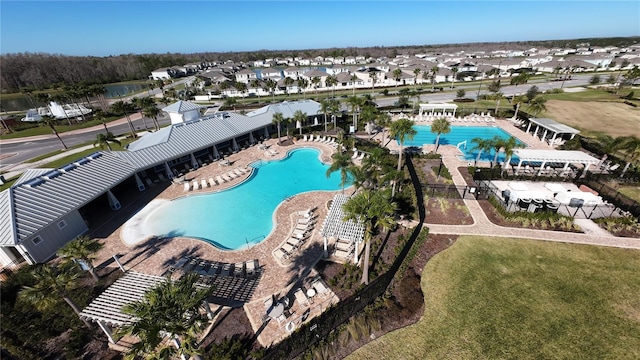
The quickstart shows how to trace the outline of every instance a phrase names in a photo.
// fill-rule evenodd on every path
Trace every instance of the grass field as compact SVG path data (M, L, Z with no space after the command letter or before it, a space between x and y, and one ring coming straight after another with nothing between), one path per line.
M640 186L623 186L619 188L618 187L618 191L623 194L636 201L640 202Z
M425 295L425 313L418 323L386 335L356 351L348 359L639 359L640 353L640 251L537 241L478 237L461 237L452 247L434 257L424 269L421 285Z
M604 133L615 137L633 135L640 136L640 107L634 107L625 103L618 95L602 90L588 90L578 92L544 95L548 100L546 104L547 110L538 117L547 117L553 119L582 131L582 135L591 136ZM624 89L621 94L628 94L631 89ZM632 100L633 104L640 105L640 101ZM523 111L528 107L523 106Z

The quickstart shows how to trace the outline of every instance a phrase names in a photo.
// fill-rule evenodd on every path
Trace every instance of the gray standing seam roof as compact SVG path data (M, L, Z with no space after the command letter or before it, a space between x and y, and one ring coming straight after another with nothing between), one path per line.
M124 161L113 153L105 152L94 153L97 157L66 172L58 170L52 170L50 179L45 178L46 174L11 188L13 204L13 214L15 221L15 237L2 244L14 244L23 240L44 227L97 197L133 174L137 170L129 163Z
M14 221L14 216L13 212L11 188L10 188L0 192L0 213L3 214L3 219L0 223L0 244L13 244L15 237Z

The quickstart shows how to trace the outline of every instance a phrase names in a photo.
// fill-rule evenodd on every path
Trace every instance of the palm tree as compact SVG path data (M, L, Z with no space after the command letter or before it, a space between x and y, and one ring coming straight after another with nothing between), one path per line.
M489 140L489 144L494 151L494 157L492 163L491 161L491 166L493 169L494 164L498 165L498 158L500 150L504 147L505 140L496 134L494 137Z
M128 104L121 100L112 104L111 107L112 111L116 113L123 113L129 125L132 138L136 138L136 134L135 131L133 124L127 112L127 110Z
M280 144L281 132L281 124L284 120L284 117L282 113L280 112L275 112L272 118L272 123L276 124L278 132L278 144Z
M355 96L355 88L356 82L358 79L358 77L354 74L352 74L350 78L350 79L353 84L353 95L351 96ZM376 76L377 78L377 75Z
M397 87L402 74L402 70L399 68L397 68L393 70L392 74L394 79L396 83L395 82L395 87Z
M445 118L443 117L434 120L431 126L431 132L437 134L435 150L436 154L439 147L439 142L441 134L446 134L450 132L451 130L449 121Z
M393 215L396 210L396 204L391 200L388 191L376 191L369 189L365 189L347 201L343 206L345 216L344 220L353 220L361 222L365 227L364 239L365 243L365 251L363 261L363 270L361 283L366 284L370 283L368 275L369 271L370 243L376 229L381 226L382 227L388 229L395 225Z
M297 110L294 112L293 119L293 123L294 121L297 125L298 121L300 124L300 133L302 132L302 128L308 117L306 113L301 111L302 110ZM326 112L325 114L325 129L326 127Z
M333 172L340 171L341 179L342 194L344 194L344 188L349 179L349 175L351 171L353 164L350 156L346 153L334 153L332 156L333 161L331 165L326 172L326 176L328 179Z
M303 95L303 98L306 99L306 92L304 91L309 85L309 81L305 78L301 78L301 77L297 79L298 85L299 90L302 91Z
M314 87L316 95L318 94L318 89L320 86L321 82L321 78L317 76L316 76L311 79L312 86Z
M379 112L376 118L376 122L378 126L382 127L383 137L381 142L382 146L385 146L385 128L390 125L391 121L391 117L388 113L384 112Z
M404 149L404 144L405 140L412 140L417 133L417 132L413 126L414 122L408 119L403 118L391 123L389 130L389 136L398 140L400 144L400 149L398 159L397 171L400 172L402 167L402 156ZM392 197L396 196L395 195L395 187L396 183L393 181L392 193Z
M324 115L324 128L325 134L327 131L327 112L331 111L330 110L331 104L331 100L327 99L322 99L320 102L320 108Z
M148 107L154 105L155 103L152 98L148 97L139 97L141 98L136 98L132 99L132 102L135 107L137 107L141 116L145 130L148 130L148 127L147 127L143 110Z
M148 117L152 119L154 123L156 132L159 128L159 124L157 119L161 112L160 108L159 110L155 105L151 105L146 107L142 110L144 116Z
M285 89L286 89L287 96L289 95L289 91L288 90L291 85L293 85L294 81L292 78L287 76L284 80Z
M363 104L363 98L361 98L357 96L352 96L347 99L347 103L351 106L352 110L353 118L353 124L355 128L356 133L357 131L357 115L360 108Z
M514 137L510 137L505 141L504 141L502 145L504 153L505 153L505 160L503 163L503 169L506 169L512 157L514 152L513 150L517 148L521 148L524 147L524 144L520 143Z
M522 95L518 96L515 96L511 103L516 105L516 107L514 115L513 120L516 120L520 107L522 103L527 103L529 100L527 96L526 95Z
M93 265L93 260L95 260L94 254L98 251L103 248L104 244L95 240L91 240L88 236L81 236L69 242L64 246L58 250L58 255L68 260L81 261L87 268L87 269L96 282L100 279Z
M93 145L96 146L96 145L101 146L99 147L103 149L106 147L109 151L113 151L110 145L110 143L115 143L121 146L121 142L110 132L108 132L105 134L100 133L96 135L96 140Z
M261 100L260 93L259 88L260 90L260 84L261 84L259 79L255 79L251 81L251 86L256 89L256 93L258 96L258 104L260 104Z
M247 90L247 84L242 82L237 82L234 86L236 90L240 92L241 96L245 97L244 96L244 94Z
M483 151L490 151L492 147L492 145L489 139L479 138L481 137L476 137L471 140L472 143L477 144L470 150L475 151L473 150L478 150L478 153L475 160L474 165L475 167L480 159L480 158Z
M68 148L60 136L56 129L54 125L54 119L51 118L47 116L43 116L43 122L51 128L52 132L58 139L62 145L65 150L69 149Z
M534 99L530 100L529 104L528 105L528 109L532 114L535 117L542 112L543 112L547 111L546 104L547 99L542 96L536 96Z
M77 264L70 263L66 263L59 266L54 266L47 264L41 264L37 265L32 269L31 274L34 280L34 286L24 286L19 292L18 296L26 300L34 305L41 310L49 309L58 305L60 298L68 304L79 317L80 309L70 296L70 291L78 287L78 279L80 275ZM92 329L87 321L81 319L87 328Z
M436 91L435 90L435 84L436 76L439 71L439 67L436 65L434 65L430 70L430 76L432 87L432 92Z
M510 83L511 85L515 85L514 88L514 92L512 96L512 104L516 94L516 89L518 85L525 84L527 83L530 77L530 74L525 72L521 72L516 76L512 78L511 77Z
M374 71L370 73L370 78L372 82L372 89L371 93L373 94L375 85L378 79L378 73ZM357 80L357 77L356 78Z
M457 67L452 67L450 70L452 74L451 89L453 89L454 85L453 86L455 79L456 81L456 75L458 72L459 71Z
M416 93L417 91L418 85L417 81L421 70L419 67L416 67L413 72L414 74L414 82Z
M117 335L131 335L136 336L141 340L132 346L126 355L126 359L135 359L142 356L148 359L171 358L177 355L186 358L190 355L200 355L197 339L199 333L206 321L206 316L201 314L201 306L209 306L206 302L207 296L213 291L212 287L202 288L197 284L198 274L191 273L174 282L169 279L148 291L142 300L127 304L122 311L131 315L138 320L117 330ZM169 336L175 348L170 345L160 346L163 342L165 334Z

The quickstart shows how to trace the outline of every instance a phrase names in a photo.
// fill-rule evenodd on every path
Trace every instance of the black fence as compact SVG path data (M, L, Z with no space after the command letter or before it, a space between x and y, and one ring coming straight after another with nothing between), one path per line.
M269 349L263 359L293 359L300 355L320 340L325 338L334 330L364 309L368 305L385 293L389 285L405 260L421 231L425 216L424 205L418 200L419 222L404 247L391 266L389 270L372 281L366 286L348 298L341 301L301 327L287 338ZM421 186L411 159L407 157L406 162L418 199L423 199Z
M442 184L426 184L422 186L423 191L423 195L434 197L456 199L464 199L473 200L477 199L478 194L477 187L471 186L462 186Z
M640 203L619 192L618 190L606 184L599 181L595 178L586 177L582 179L578 179L577 183L581 185L583 184L598 192L603 199L613 204L622 210L636 217L640 217Z

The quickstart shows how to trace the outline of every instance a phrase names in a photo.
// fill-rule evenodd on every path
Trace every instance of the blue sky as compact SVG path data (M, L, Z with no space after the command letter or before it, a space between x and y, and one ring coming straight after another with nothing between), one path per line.
M306 49L356 46L429 45L451 43L540 40L640 35L640 2L635 0L623 1L443 1L356 1L352 2L332 1L236 1L232 2L216 1L175 2L167 1L43 1L2 1L0 5L0 53L33 52L102 56L132 53L201 52Z

